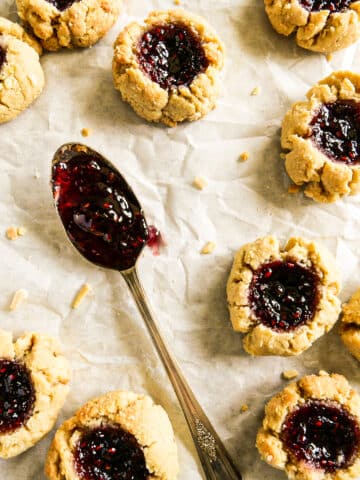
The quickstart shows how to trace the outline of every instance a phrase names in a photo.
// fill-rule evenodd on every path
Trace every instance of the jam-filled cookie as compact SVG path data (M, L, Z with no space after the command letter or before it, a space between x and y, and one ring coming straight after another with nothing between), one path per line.
M279 241L273 236L268 236L245 245L237 252L227 285L227 294L231 320L235 331L246 333L243 341L245 350L252 355L280 355L284 356L297 355L310 347L315 340L331 329L338 317L340 310L340 300L336 297L340 289L339 275L333 259L329 252L315 243L301 238L290 238L284 248L279 245Z
M306 49L318 52L329 53L342 49L356 42L360 37L360 1L344 0L265 0L265 8L271 23L275 30L279 33L287 36L296 32L296 41L298 45Z
M274 467L285 471L291 480L345 480L358 478L360 474L360 397L351 387L343 375L334 374L328 375L325 371L320 374L307 376L295 383L289 384L285 389L270 400L265 409L265 416L262 427L258 433L256 444L262 458L269 464Z
M134 21L122 31L114 44L113 75L115 88L120 91L122 98L130 104L137 114L149 121L161 122L169 126L175 126L178 122L198 120L212 110L215 106L219 91L219 75L223 65L224 52L222 43L216 33L202 18L181 10L153 11L142 25Z
M287 151L285 165L288 175L298 185L304 186L304 194L320 202L333 202L345 196L359 193L360 189L360 75L345 71L337 71L321 81L309 90L307 94L308 101L295 103L285 116L282 128L282 147Z
M348 303L343 305L342 314L342 321L340 329L340 335L344 344L352 354L356 358L360 361L360 289L358 289L351 298Z
M115 391L88 402L70 419L65 422L58 430L49 451L45 468L45 473L50 480L89 480L112 479L161 480L175 480L178 472L177 450L171 425L168 416L161 406L155 405L149 397L129 392Z
M13 341L12 334L0 330L0 457L7 458L15 456L30 448L52 429L68 393L69 371L67 361L61 353L58 341L44 334L28 333Z
M31 29L34 34L40 41L45 49L52 51L60 50L61 48L88 47L93 45L104 36L113 25L117 19L120 13L122 5L122 0L16 0L18 12L19 16Z
M0 123L4 123L13 119L32 104L42 91L45 83L44 74L39 59L37 51L28 44L12 35L1 33L1 21L0 23Z
M35 37L25 30L22 26L7 19L3 17L0 17L0 35L9 35L21 40L26 43L30 46L35 49L38 54L41 55L43 51L41 45L35 38Z

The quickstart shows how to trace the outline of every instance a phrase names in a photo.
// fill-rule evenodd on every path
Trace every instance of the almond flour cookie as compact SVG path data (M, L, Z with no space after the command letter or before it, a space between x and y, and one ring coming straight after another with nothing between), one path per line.
M50 480L90 480L124 478L143 480L175 480L178 472L177 450L171 425L168 416L161 406L155 405L149 397L128 392L114 391L88 402L70 419L65 422L58 430L49 451L45 468L45 473Z
M307 376L295 383L289 384L285 389L270 400L265 409L265 416L262 427L258 433L256 444L262 459L272 466L285 471L291 480L345 480L358 478L360 474L360 397L351 387L343 375L323 373Z
M9 20L3 17L0 17L0 35L10 35L26 43L30 46L35 49L40 56L42 53L42 48L40 43L20 25Z
M298 185L304 186L305 195L319 202L334 202L342 197L359 193L360 189L360 75L345 71L338 71L321 81L309 90L307 94L308 101L295 103L286 115L283 122L281 142L283 148L287 150L285 165L288 175Z
M342 0L265 0L265 8L271 23L275 30L279 33L287 36L296 32L296 41L298 45L306 49L318 52L329 53L342 49L356 42L360 37L360 1Z
M333 258L328 251L313 242L298 238L290 238L284 248L280 247L278 240L271 235L245 245L237 252L227 285L227 297L233 329L247 334L243 341L245 350L251 355L280 355L285 356L298 355L311 346L314 341L332 328L338 317L340 310L340 300L336 297L340 289L340 279Z
M58 342L45 334L28 333L13 341L12 334L0 330L0 457L7 458L15 456L30 448L52 429L67 395L69 379L69 369L66 359L62 356Z
M78 47L88 47L93 45L104 36L113 25L121 12L122 0L16 0L18 12L20 17L31 29L35 35L40 41L45 49L52 51L60 50L63 47L69 48Z
M113 74L115 88L120 91L122 98L131 105L137 114L149 121L163 123L169 126L175 126L180 122L197 120L209 113L215 106L219 91L219 74L223 66L224 49L220 39L210 26L202 18L181 10L153 11L142 25L136 22L128 25L119 35L114 45Z
M348 303L343 305L342 315L342 323L340 329L340 335L344 344L356 359L360 361L360 289L358 289L351 298Z

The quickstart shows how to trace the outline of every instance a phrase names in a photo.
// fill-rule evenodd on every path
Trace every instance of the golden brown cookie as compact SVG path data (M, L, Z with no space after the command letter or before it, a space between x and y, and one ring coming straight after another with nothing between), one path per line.
M154 404L150 397L129 392L115 391L90 401L77 411L76 415L65 422L58 430L49 451L44 472L50 480L81 480L89 478L99 478L103 472L107 474L105 478L123 478L141 478L148 480L175 480L178 472L177 450L171 425L168 416L162 407Z
M340 329L340 335L344 344L352 354L356 358L360 361L360 289L358 289L350 299L348 303L343 305L342 313L343 313L341 326Z
M44 48L51 51L55 51L64 47L68 48L79 47L88 47L93 45L105 35L114 24L120 13L122 5L122 0L16 0L18 12L20 17L31 29L34 34L40 41Z
M114 45L113 74L115 88L120 91L122 98L131 105L137 114L149 121L163 123L169 126L175 126L178 122L199 120L215 107L219 92L219 74L223 67L224 55L223 45L215 32L202 18L181 10L171 10L169 11L155 11L150 14L143 24L135 22L128 25L119 35Z
M0 34L0 124L11 120L18 116L22 111L29 107L40 94L44 86L45 80L38 53L26 43L16 38L12 35Z
M287 150L285 164L286 170L291 179L298 185L303 186L305 195L319 202L334 202L344 196L357 194L360 190L360 75L346 71L337 71L321 81L309 90L307 94L308 101L295 103L285 116L282 127L282 147Z
M265 409L265 416L262 427L258 433L256 444L262 459L272 466L285 471L291 480L345 480L358 478L360 474L360 397L351 387L343 375L322 373L320 374L307 376L294 383L289 384L285 389L270 400Z
M356 42L360 37L360 1L342 0L265 0L265 8L271 23L275 30L279 33L287 36L296 32L296 41L298 45L306 49L318 52L329 53L342 49Z
M7 458L15 456L30 448L52 429L65 400L69 389L69 369L67 361L61 353L58 341L44 334L29 333L25 334L14 341L11 333L0 330L0 457Z
M30 46L35 49L38 54L41 55L43 50L41 44L36 40L34 36L27 32L22 26L7 19L3 17L0 17L0 35L10 35L26 43Z
M251 355L278 355L285 356L298 355L310 347L314 341L332 328L338 317L340 310L340 300L336 297L340 289L339 274L333 258L329 252L315 243L301 238L290 238L284 248L279 245L279 241L273 236L267 236L245 245L237 252L227 285L227 295L232 325L235 331L246 333L243 341L245 350Z

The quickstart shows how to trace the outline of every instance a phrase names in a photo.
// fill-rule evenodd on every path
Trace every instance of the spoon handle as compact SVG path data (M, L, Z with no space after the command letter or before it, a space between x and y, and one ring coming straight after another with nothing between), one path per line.
M224 446L191 390L179 368L176 361L169 352L160 333L155 323L147 301L146 296L137 274L136 267L121 272L128 285L149 332L153 340L155 346L171 381L189 427L191 433L207 480L241 480L241 475L233 463Z

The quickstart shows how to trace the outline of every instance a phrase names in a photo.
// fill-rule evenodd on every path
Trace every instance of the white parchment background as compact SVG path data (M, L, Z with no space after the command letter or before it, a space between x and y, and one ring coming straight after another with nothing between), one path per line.
M217 109L204 120L170 129L148 124L136 116L113 89L111 73L112 43L122 26L132 17L143 18L151 9L174 7L171 0L125 0L126 13L105 39L92 49L44 55L42 59L47 81L45 91L36 103L16 120L0 127L0 319L0 328L13 330L17 334L29 329L60 336L73 369L71 392L59 419L59 424L90 398L112 389L129 389L150 394L168 410L177 435L181 468L179 480L197 480L202 478L185 424L174 395L124 283L119 274L94 267L81 258L68 242L53 208L49 185L50 164L53 153L63 142L84 140L79 133L84 126L92 130L92 135L85 142L108 157L119 167L139 196L150 221L156 223L169 243L158 258L148 249L138 266L160 326L196 395L243 473L244 480L285 480L285 475L261 463L254 445L265 402L286 383L279 377L284 369L297 368L303 375L323 369L344 373L355 386L360 387L359 366L342 345L335 330L321 339L309 350L298 358L251 358L243 352L240 335L233 332L229 323L225 295L225 285L234 253L242 244L268 233L275 233L283 240L294 234L321 240L333 252L343 273L342 299L346 300L359 284L360 199L351 198L334 205L320 205L301 197L286 194L288 183L279 154L279 130L282 118L292 102L301 99L312 84L337 68L359 69L359 48L354 47L334 55L333 60L297 48L293 40L277 36L268 23L261 0L182 0L182 6L207 18L216 28L226 44L227 58L222 95ZM5 480L44 480L43 463L53 432L36 446L16 459L0 462L0 479ZM93 294L74 312L70 307L74 294L85 281L93 285ZM7 310L12 295L18 288L26 288L30 294L28 302L12 313ZM3 232L12 224L26 226L28 234L14 243L6 239ZM201 193L190 184L197 174L209 179L209 187ZM14 18L15 8L12 1L0 0L0 14ZM213 256L201 256L198 251L210 239L218 244ZM238 159L243 150L250 152L250 159L242 164ZM257 85L262 93L255 98L249 94ZM241 415L240 409L245 402L251 409Z

